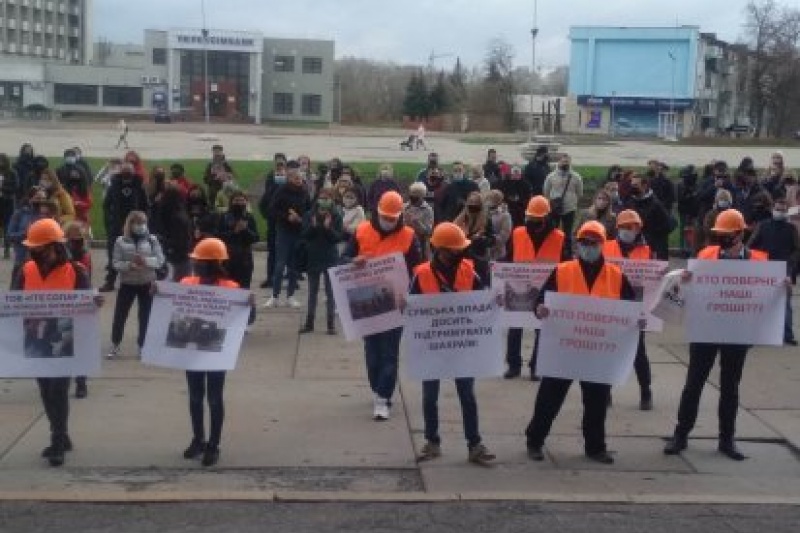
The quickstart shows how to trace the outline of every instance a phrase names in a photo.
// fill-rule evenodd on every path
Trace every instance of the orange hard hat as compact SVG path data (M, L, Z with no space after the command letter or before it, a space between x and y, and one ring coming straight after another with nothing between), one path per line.
M463 250L469 246L471 242L465 235L462 229L452 222L444 222L439 224L434 228L430 243L435 248L441 248L453 250Z
M229 259L226 246L219 238L205 238L198 243L190 255L191 258L197 260L212 260L221 261Z
M742 231L747 227L743 215L738 210L732 209L728 209L718 214L712 231L724 233L733 233Z
M539 195L531 198L528 203L525 214L532 217L543 218L550 214L551 210L549 201L543 196Z
M402 214L403 208L403 201L401 195L395 191L386 191L380 198L377 210L380 215L392 218L397 218Z
M643 225L643 224L641 219L637 212L629 209L630 210L623 210L617 215L616 222L617 227L627 225L638 225L640 229Z
M59 223L55 219L47 218L36 221L28 228L27 237L23 244L28 247L34 248L57 242L64 242L65 235Z
M577 238L581 239L592 236L597 237L604 241L607 239L607 235L605 227L599 221L588 221L581 226L577 234Z

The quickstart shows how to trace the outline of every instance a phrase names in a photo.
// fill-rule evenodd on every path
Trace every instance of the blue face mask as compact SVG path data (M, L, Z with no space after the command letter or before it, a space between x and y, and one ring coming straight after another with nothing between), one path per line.
M274 175L274 180L277 185L282 185L286 183L288 178L284 175Z
M594 263L600 259L602 252L600 245L587 245L578 243L577 248L578 255L580 259L587 263Z

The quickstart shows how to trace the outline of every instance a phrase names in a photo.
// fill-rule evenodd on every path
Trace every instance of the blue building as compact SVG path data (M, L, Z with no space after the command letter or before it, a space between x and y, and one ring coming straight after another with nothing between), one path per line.
M569 102L565 130L571 132L609 134L616 136L642 136L679 137L692 132L698 127L696 101L701 49L701 34L698 26L674 27L574 27L570 29L571 53L569 80Z

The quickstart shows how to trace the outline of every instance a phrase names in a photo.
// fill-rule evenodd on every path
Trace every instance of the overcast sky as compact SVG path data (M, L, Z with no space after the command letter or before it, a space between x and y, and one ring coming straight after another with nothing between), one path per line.
M517 64L528 65L531 60L531 31L534 0L205 0L208 28L262 31L267 36L335 39L337 57L351 56L390 60L406 64L427 64L432 50L438 55L453 55L436 59L437 66L450 66L458 55L467 66L478 65L483 59L488 42L495 37L503 37L515 48ZM540 0L538 15L537 65L546 68L569 62L568 28L572 25L669 26L677 24L700 26L701 31L716 33L722 39L733 41L742 36L745 0ZM94 38L105 37L114 42L142 43L144 28L202 27L201 0L94 0Z

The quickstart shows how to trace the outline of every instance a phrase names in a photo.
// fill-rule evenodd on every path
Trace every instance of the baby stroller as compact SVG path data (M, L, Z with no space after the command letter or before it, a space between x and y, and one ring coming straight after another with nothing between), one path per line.
M400 148L402 152L407 149L413 151L417 145L417 139L416 135L411 134L413 135L409 135L408 139L400 142Z

